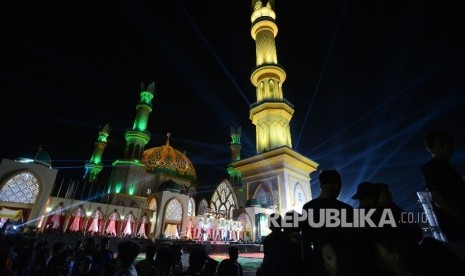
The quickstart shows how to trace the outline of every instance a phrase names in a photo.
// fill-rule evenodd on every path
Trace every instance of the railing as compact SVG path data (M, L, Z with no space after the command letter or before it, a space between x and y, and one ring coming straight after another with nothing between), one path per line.
M443 242L447 242L447 240L443 233L442 233L437 220L437 217L434 211L432 203L432 199L431 194L427 191L420 191L422 192L417 192L417 195L421 204L429 224L430 228L432 234L435 239Z

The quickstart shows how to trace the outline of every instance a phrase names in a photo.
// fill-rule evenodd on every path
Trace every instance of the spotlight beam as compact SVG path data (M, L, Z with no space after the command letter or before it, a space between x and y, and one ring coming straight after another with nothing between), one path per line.
M176 1L185 15L188 20L191 24L190 25L194 29L201 39L201 40L208 49L215 60L226 75L236 89L236 90L240 95L247 105L248 108L251 104L240 87L239 86L237 82L232 76L229 71L219 57L209 42L203 34L198 27L198 26L183 6L177 1Z
M450 59L446 62L441 65L436 67L428 73L421 77L416 80L389 99L377 106L360 117L339 131L329 138L324 140L325 141L314 148L306 154L310 154L319 148L333 140L359 123L366 119L371 117L374 113L383 108L386 108L388 104L392 102L400 96L410 91L415 87L424 82L432 77L437 73L454 62L458 60L464 56L465 50L457 55Z
M344 21L348 5L348 1L346 1L341 10L341 16L334 34L331 41L330 46L328 49L325 60L316 85L314 91L313 95L306 112L304 121L302 125L301 124L301 129L294 149L298 150L299 143L303 132L307 123L310 112L312 108L314 102L319 91L320 85L327 68L330 58L334 48L334 46L340 31L343 20Z

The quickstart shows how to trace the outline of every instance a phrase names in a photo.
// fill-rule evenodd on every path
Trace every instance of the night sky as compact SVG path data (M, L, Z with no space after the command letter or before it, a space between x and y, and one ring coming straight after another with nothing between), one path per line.
M171 132L171 146L185 152L196 168L199 182L205 186L217 185L226 175L226 166L230 160L230 126L242 126L242 158L255 155L255 127L249 119L249 105L255 102L255 89L249 79L255 64L255 44L250 34L251 1L172 0L166 1L97 1L64 1L51 3L7 1L0 10L2 38L0 49L1 129L0 158L14 159L22 154L35 151L40 144L51 156L61 178L83 177L85 163L91 156L99 128L108 123L111 129L109 141L103 156L107 173L111 172L111 162L123 155L125 130L133 125L142 80L153 80L157 88L148 128L153 137L146 148L164 145L167 132ZM420 168L430 158L422 143L425 134L434 129L448 129L456 139L456 152L452 161L465 173L465 1L276 1L278 32L276 43L279 62L288 73L283 87L284 97L294 104L295 111L291 124L293 148L318 163L320 169L339 169L344 183L340 199L355 205L350 198L359 183L367 180L388 182L398 204L409 210L418 210L416 192L424 188ZM314 197L319 194L318 172L311 173Z

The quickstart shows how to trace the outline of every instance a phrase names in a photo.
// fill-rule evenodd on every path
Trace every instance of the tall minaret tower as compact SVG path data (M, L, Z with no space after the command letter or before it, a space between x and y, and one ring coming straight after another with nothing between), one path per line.
M256 145L257 153L261 153L267 151L283 146L287 146L292 149L292 144L289 124L294 112L293 105L284 98L283 94L282 85L286 78L286 74L283 68L278 62L275 42L275 38L278 32L278 28L275 21L276 17L274 10L274 1L268 1L252 0L253 10L251 17L252 26L251 33L256 45L256 66L251 75L251 82L256 88L256 93L257 101L251 107L249 116L256 128Z
M124 160L131 160L136 161L140 160L143 151L145 146L150 139L150 135L146 130L148 122L150 112L152 111L152 106L151 102L154 96L155 85L154 82L142 82L141 85L140 100L136 107L137 112L132 129L126 131L125 136L126 143L126 147L124 155Z
M230 145L231 153L231 162L234 162L240 160L241 156L240 157L241 145L241 127L239 127L236 129L233 127L231 127L231 141Z
M241 159L241 126L236 129L233 127L231 127L231 140L230 144L231 154L231 163L232 163ZM230 183L234 186L240 185L241 181L241 176L240 172L236 170L232 167L228 166L227 170L230 177Z
M235 169L233 166L229 165L227 169L229 176L229 181L233 188L235 194L241 207L242 203L244 200L242 185L242 175L240 171ZM241 160L241 127L235 128L231 126L231 141L230 145L231 153L231 163Z
M127 130L125 134L126 146L123 158L113 162L113 168L107 193L111 194L111 202L115 203L132 200L130 196L140 195L144 194L142 187L146 170L145 165L140 160L146 144L149 142L151 136L147 129L149 115L152 110L152 101L155 91L155 85L153 81L141 82L140 100L136 106L137 112L132 129Z
M86 170L83 178L89 183L94 183L97 179L98 175L101 171L103 169L102 156L107 143L107 137L108 139L110 129L107 123L100 131L97 139L94 144L94 148L93 153L89 161L85 165Z
M267 207L266 213L277 212L283 216L290 210L301 211L303 204L311 199L310 174L317 169L318 164L292 149L290 123L294 110L292 105L284 98L282 86L286 78L286 74L282 66L278 64L275 40L278 31L276 20L274 1L270 0L252 0L251 35L255 41L256 49L256 65L251 75L251 81L256 89L257 102L252 105L249 114L250 119L256 127L256 145L257 155L232 161L228 169L234 172L238 172L241 177L241 189L235 189L239 204L245 208L245 212L254 220L256 215L266 212L262 209ZM259 239L261 234L254 230L253 239ZM258 221L251 221L254 225ZM257 207L258 203L262 207Z

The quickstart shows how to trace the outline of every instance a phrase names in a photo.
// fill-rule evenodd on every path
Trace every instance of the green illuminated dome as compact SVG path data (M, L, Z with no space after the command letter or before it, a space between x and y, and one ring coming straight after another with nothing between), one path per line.
M142 155L142 162L148 169L148 171L155 173L163 173L195 181L197 180L196 172L194 167L191 162L186 156L186 155L175 149L169 145L169 139L166 144L159 147L155 147L145 150Z

